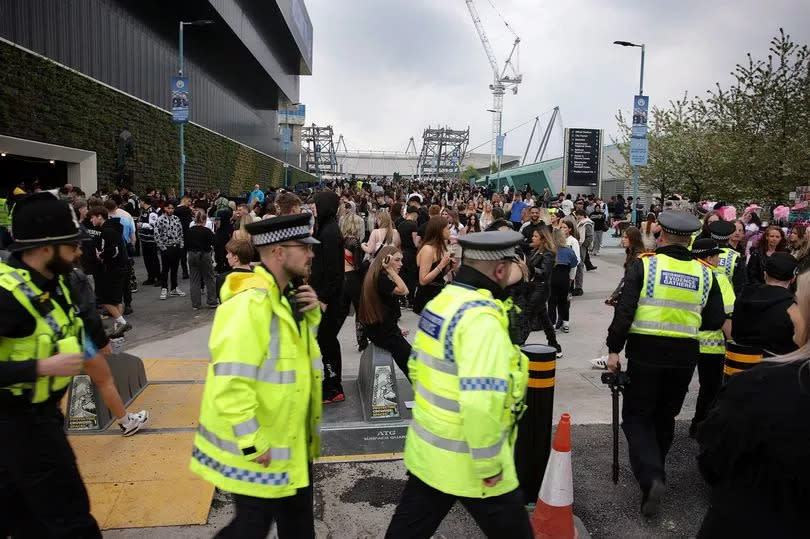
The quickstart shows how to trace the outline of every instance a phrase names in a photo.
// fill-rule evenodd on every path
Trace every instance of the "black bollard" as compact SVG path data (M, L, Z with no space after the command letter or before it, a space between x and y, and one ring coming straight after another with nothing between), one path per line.
M529 344L520 348L529 359L529 375L526 399L527 409L518 424L518 436L515 448L516 471L526 504L536 503L551 448L552 424L556 361L556 349L545 345Z
M738 344L729 340L726 344L726 352L723 371L724 375L723 379L723 383L727 382L729 377L740 372L747 370L755 366L761 362L764 357L760 348L756 347Z

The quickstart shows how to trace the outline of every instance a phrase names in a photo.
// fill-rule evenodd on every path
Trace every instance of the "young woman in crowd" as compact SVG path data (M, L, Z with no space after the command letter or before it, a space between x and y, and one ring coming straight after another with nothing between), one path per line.
M746 253L745 230L745 223L740 219L734 220L735 227L735 231L728 240L728 245L744 257L745 257Z
M806 343L793 353L769 359L749 370L733 375L718 396L714 407L696 431L699 450L697 461L700 472L712 489L710 503L697 538L726 537L804 537L810 527L810 514L807 510L810 499L810 469L805 463L810 450L810 425L804 419L810 416L810 343ZM806 321L810 321L810 273L803 273L798 278L797 304ZM805 322L804 335L810 330Z
M807 234L806 225L796 224L791 230L789 237L789 246L791 255L797 260L799 264L798 268L799 274L810 267L810 234Z
M789 252L787 240L782 229L775 225L768 226L760 237L756 245L751 248L750 255L747 265L747 283L764 283L765 263L769 256L778 251Z
M641 223L641 235L643 246L646 251L654 251L657 247L655 234L660 230L660 228L657 223L655 213L649 212L645 221ZM624 242L624 233L623 235L622 242Z
M462 229L461 234L465 235L470 233L481 232L481 227L479 221L478 215L475 213L473 213L468 216L467 225Z
M359 303L362 291L363 279L362 268L364 253L358 237L344 234L344 281L341 316L345 319L353 307L356 316L359 312ZM363 350L367 344L367 337L358 315L355 320L355 330L358 349Z
M549 345L557 350L557 358L562 357L562 349L557 341L555 331L548 312L548 302L550 295L552 275L554 270L557 248L552 236L551 229L545 226L538 228L533 232L530 243L531 250L527 260L527 265L530 271L530 280L532 287L529 304L530 319L532 331L543 330L546 336Z
M385 246L394 246L399 248L400 244L400 239L398 231L394 229L390 214L386 211L382 210L378 210L376 216L377 228L371 232L368 242L361 244L363 251L368 255L369 259L373 259L381 248Z
M577 258L577 266L584 263L581 258L581 253L578 229L572 217L566 217L561 222L560 231L563 233L567 246L571 248Z
M483 230L487 229L491 223L495 220L492 213L493 207L492 202L488 201L484 201L483 206L483 211L480 217L480 228Z
M557 250L555 261L551 276L550 287L550 293L548 311L551 322L555 324L555 328L562 329L564 333L569 333L569 317L570 303L569 292L575 276L578 259L575 251L568 246L564 233L560 230L555 230L552 237Z
M644 246L641 233L638 228L632 226L625 229L621 238L621 246L625 249L626 255L623 267L626 272L632 261L647 250ZM604 302L610 306L615 306L621 293L624 282L624 275L618 285L611 295Z
M412 347L405 338L402 329L397 325L401 315L399 299L408 295L408 288L398 273L403 265L402 254L397 247L387 246L381 249L364 278L358 318L365 328L368 339L374 344L388 351L402 372L408 377L408 360Z
M423 241L417 253L417 263L419 270L419 283L414 300L414 312L419 314L427 303L439 293L445 284L445 274L450 271L452 258L447 246L450 236L450 229L448 221L441 217L434 217L428 220Z
M710 210L703 218L701 231L698 237L699 239L711 238L711 234L708 227L710 223L723 219L722 218L718 210Z

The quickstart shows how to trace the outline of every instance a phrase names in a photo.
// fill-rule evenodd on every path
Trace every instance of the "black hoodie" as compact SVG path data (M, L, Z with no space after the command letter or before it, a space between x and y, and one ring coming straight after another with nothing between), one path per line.
M126 269L128 260L127 249L123 239L123 226L118 218L108 218L101 227L101 234L99 243L97 249L101 252L100 256L105 270L109 271Z
M312 264L310 283L321 301L327 304L337 304L341 301L344 275L343 252L343 238L336 218L339 205L339 196L331 190L315 193L315 201L317 216L315 231L315 236L321 243L314 246L314 258Z
M778 286L758 284L751 284L746 286L735 301L732 328L732 339L739 344L759 347L772 355L786 354L799 348L793 341L794 327L787 310L795 301L791 290Z

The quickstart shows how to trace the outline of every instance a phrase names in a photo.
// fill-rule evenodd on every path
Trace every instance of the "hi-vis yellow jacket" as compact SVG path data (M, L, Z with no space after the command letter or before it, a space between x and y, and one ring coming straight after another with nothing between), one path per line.
M707 302L709 293L713 283L713 274L708 264L697 260L684 261L663 254L645 253L639 256L643 261L644 276L638 305L629 333L697 339L702 320L702 311Z
M426 306L422 314L408 366L415 396L412 423L408 431L404 458L407 469L425 483L440 491L462 497L483 498L503 494L519 487L512 454L517 432L514 426L525 408L524 400L527 383L528 359L509 339L507 310L488 290L471 288L456 283L448 286ZM484 487L482 480L503 473L503 479L494 487Z
M26 361L32 359L45 359L60 351L64 353L82 353L81 344L83 340L83 323L74 310L70 308L66 313L56 300L51 298L34 284L27 269L16 268L0 262L0 286L10 291L14 297L36 321L34 331L31 335L18 338L0 337L0 361ZM17 383L6 388L14 395L28 399L33 403L42 403L68 386L72 378L68 376L40 377L33 383ZM59 287L70 305L72 303L70 293L63 276L58 276ZM43 316L35 306L35 302L40 303L48 302L51 306L50 312Z
M320 447L319 429L321 417L321 357L316 337L321 317L319 309L308 311L299 323L294 319L289 302L280 291L273 276L260 265L251 273L233 273L227 277L221 293L222 304L217 310L209 342L211 357L202 400L199 425L195 438L190 466L191 470L225 491L261 498L278 498L295 494L296 490L309 485L309 463L318 456ZM254 463L255 459L268 451L272 454L269 467Z

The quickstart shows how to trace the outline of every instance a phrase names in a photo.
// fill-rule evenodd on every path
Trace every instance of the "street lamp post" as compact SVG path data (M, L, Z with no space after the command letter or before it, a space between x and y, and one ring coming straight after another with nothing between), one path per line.
M497 165L496 188L499 193L500 191L500 177L502 157L497 154L497 139L496 141L496 161ZM502 119L500 116L500 112L494 109L485 109L489 112L499 115L498 120L498 138L502 137ZM491 167L491 162L489 166Z
M179 21L179 41L178 76L182 77L184 69L184 26L203 25L214 24L212 20L187 21ZM184 168L185 164L184 143L184 122L181 122L179 126L180 163L180 190L179 195L181 199L185 193L184 186Z
M644 66L645 56L645 44L635 44L631 42L623 41L614 41L614 44L627 47L639 47L641 51L640 81L639 84L639 96L643 95ZM633 200L631 217L633 225L637 225L637 206L639 179L639 166L635 165L634 170Z

